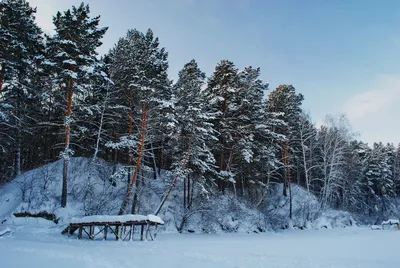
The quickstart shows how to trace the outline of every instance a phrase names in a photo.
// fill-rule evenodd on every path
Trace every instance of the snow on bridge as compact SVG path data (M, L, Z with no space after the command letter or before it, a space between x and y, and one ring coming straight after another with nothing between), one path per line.
M144 241L144 230L146 226L146 230L145 237L147 241L149 235L152 240L156 237L158 226L164 224L163 220L159 217L154 215L135 215L130 214L126 215L120 215L116 216L102 215L87 216L80 218L73 218L67 228L61 233L71 235L78 229L78 239L81 239L84 233L86 233L90 240L95 240L96 236L103 234L103 239L106 240L109 232L115 235L116 240L133 240L135 226L141 226L140 235L140 240ZM151 230L151 226L155 226L154 235Z

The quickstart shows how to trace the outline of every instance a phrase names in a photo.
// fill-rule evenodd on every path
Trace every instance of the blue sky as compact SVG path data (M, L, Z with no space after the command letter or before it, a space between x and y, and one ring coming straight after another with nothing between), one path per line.
M144 32L150 27L169 53L170 74L173 79L185 63L195 57L203 71L210 75L218 62L223 59L232 60L239 69L249 65L261 68L263 80L270 82L270 91L280 84L293 84L297 91L305 95L304 109L310 112L313 119L317 124L321 123L326 114L346 114L359 138L370 143L374 141L393 142L397 144L400 140L400 125L397 118L400 112L400 1L379 0L141 0L93 0L84 2L90 4L92 15L101 15L101 24L110 27L99 52L104 54L128 29L135 28ZM63 11L82 2L75 0L28 0L32 6L38 6L37 22L49 33L53 29L51 17L59 10Z

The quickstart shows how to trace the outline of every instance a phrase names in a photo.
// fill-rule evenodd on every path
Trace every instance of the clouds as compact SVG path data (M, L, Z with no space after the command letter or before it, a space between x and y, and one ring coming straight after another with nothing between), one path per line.
M396 144L400 141L400 126L398 118L400 114L400 74L395 75L382 75L372 80L370 88L366 88L364 92L356 94L343 104L343 109L354 127L355 130L359 131L361 135L361 139L371 143L375 141L392 142Z

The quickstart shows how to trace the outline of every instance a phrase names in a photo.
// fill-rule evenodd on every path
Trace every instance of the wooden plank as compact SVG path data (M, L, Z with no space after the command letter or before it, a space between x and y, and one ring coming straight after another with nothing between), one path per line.
M143 241L144 239L143 238L144 228L144 224L142 224L141 227L141 236L140 240Z
M78 239L81 239L82 237L83 226L82 225L80 226L79 227Z
M146 235L145 236L147 242L148 239L150 225L148 223L146 226Z
M117 225L115 225L115 231L116 239L118 242L119 238L119 226Z
M109 225L105 225L104 230L103 239L106 240L107 240L108 226Z
M87 231L85 227L85 225L81 225L83 226L83 230L88 236L90 240L91 234L90 236L90 231L89 229L89 234ZM90 227L90 226L89 225L89 227Z
M147 225L146 236L146 241L148 238L148 234L153 242L154 239L153 236L151 232L150 225Z
M103 228L99 228L101 229L96 233L93 235L93 239L94 238L101 233L103 233L103 232L105 228L104 226ZM95 231L95 226L94 228L93 226L94 230L92 231Z
M125 228L123 222L121 225L121 232L120 236L123 241L125 240L125 236L124 238L125 234Z
M156 239L158 230L158 224L155 224L155 228L154 239Z
M132 241L133 235L133 225L130 226L129 237L129 241Z
M89 238L92 240L94 240L94 227L95 226L91 225L89 227Z

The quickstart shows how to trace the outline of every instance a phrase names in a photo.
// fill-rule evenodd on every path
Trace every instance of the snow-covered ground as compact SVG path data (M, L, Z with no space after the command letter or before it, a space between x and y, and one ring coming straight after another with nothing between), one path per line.
M400 268L400 259L397 246L400 240L400 232L392 226L384 230L372 230L368 228L361 228L350 213L331 209L321 212L317 198L298 186L293 185L293 220L289 221L289 203L287 197L282 197L280 185L276 185L260 207L229 194L218 196L210 195L205 197L195 191L191 214L182 230L185 234L178 234L177 229L183 218L183 183L179 183L160 214L161 218L165 223L160 230L157 241L140 242L104 241L79 240L74 237L62 236L61 232L72 219L90 215L84 219L93 220L94 215L116 215L126 192L126 182L120 178L110 182L113 166L103 161L93 164L88 158L71 158L68 205L64 210L60 208L62 165L59 161L22 174L8 184L0 187L0 268L50 268L111 267L115 268L156 267L208 267L294 267L298 268L331 267L367 267ZM137 213L145 215L153 213L170 184L167 174L154 181L151 173L140 180ZM40 218L24 218L12 216L17 212L27 212L33 214L43 212L55 214L59 224ZM289 230L273 232L283 227ZM308 214L312 221L305 221ZM303 226L306 230L294 229Z
M228 192L224 195L216 195L211 191L205 195L202 188L196 184L192 195L193 201L189 211L185 210L183 204L183 182L179 181L159 215L166 224L160 228L160 232L177 232L177 228L182 225L182 232L189 230L199 233L244 232L276 230L289 225L314 229L325 228L341 228L355 225L357 222L349 212L329 209L321 212L317 197L308 194L304 189L294 184L292 185L293 205L293 218L289 223L289 198L282 196L282 185L272 185L267 195L260 194L252 203L244 198L236 198L233 193ZM117 215L126 192L126 177L113 179L113 165L102 160L94 162L90 158L70 158L68 207L64 209L60 209L62 181L62 161L53 162L22 174L9 183L0 187L0 225L13 221L12 217L13 213L23 213L27 212L31 214L44 213L54 214L60 224L67 223L73 218L95 215ZM163 195L170 187L171 177L163 170L160 177L155 180L152 172L148 171L137 181L136 186L140 185L138 193L137 214L146 215L154 213ZM266 199L260 203L261 198ZM182 224L184 217L186 221Z
M42 219L37 219L37 224L33 218L27 225L21 223L11 226L14 234L0 237L0 267L5 268L24 267L37 268L64 268L91 267L95 268L108 267L112 268L137 267L191 267L195 268L200 267L285 267L303 268L326 267L363 267L396 268L400 267L400 261L398 245L400 238L400 231L392 230L374 231L370 229L354 227L342 229L270 232L261 234L215 234L211 235L191 234L160 234L156 241L141 242L103 241L78 240L73 237L62 236L57 225L51 224L45 225Z

